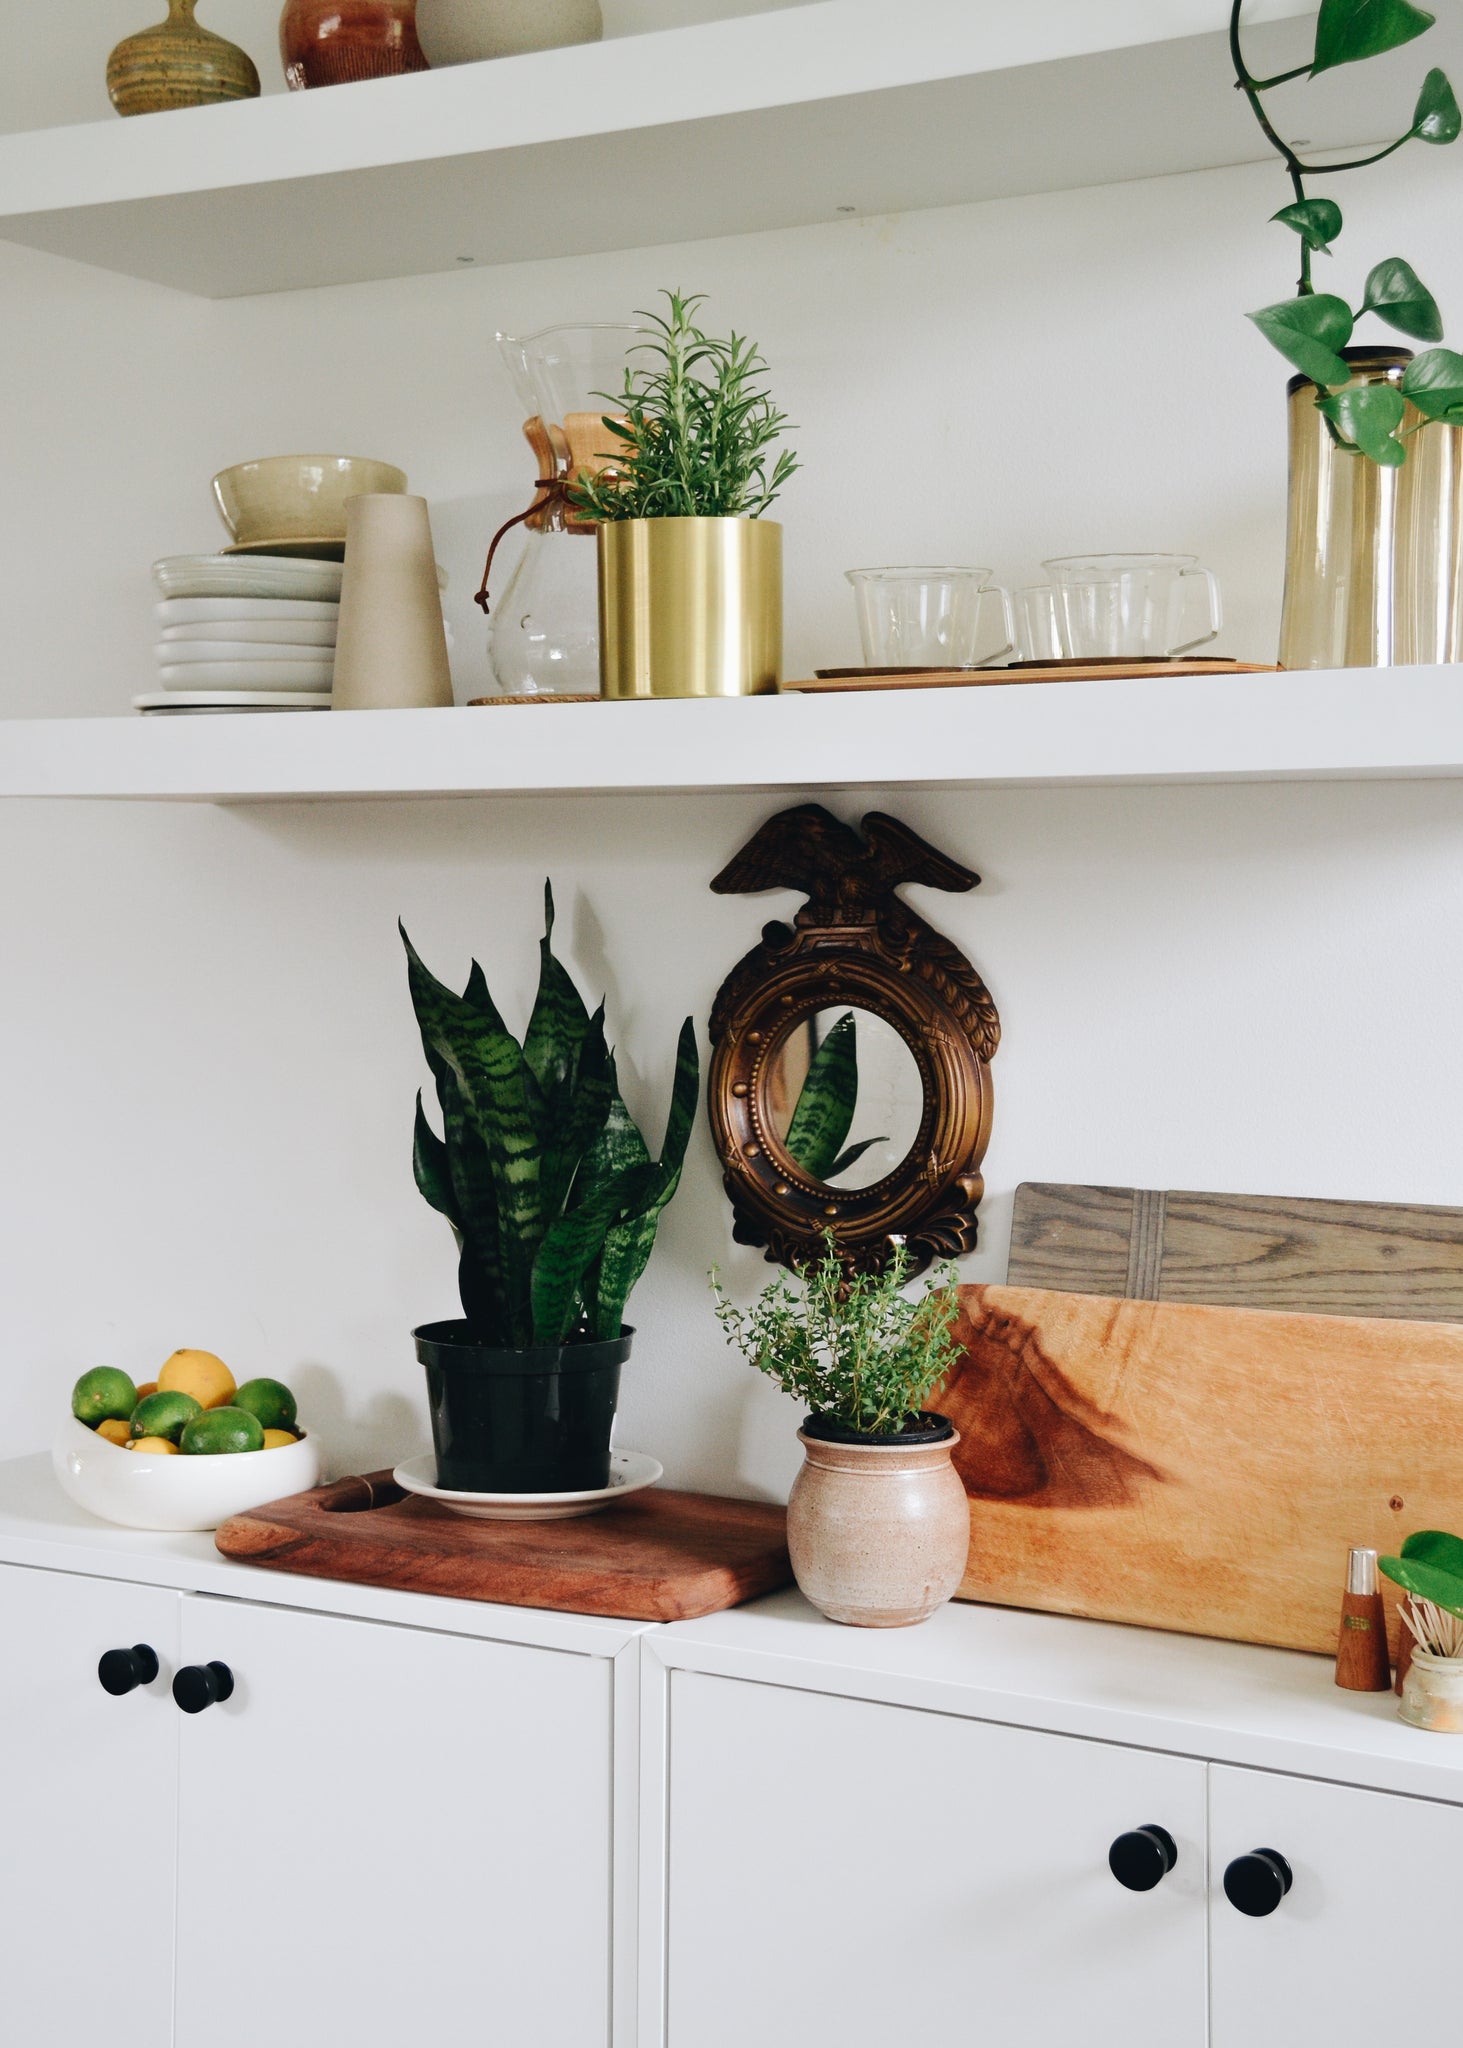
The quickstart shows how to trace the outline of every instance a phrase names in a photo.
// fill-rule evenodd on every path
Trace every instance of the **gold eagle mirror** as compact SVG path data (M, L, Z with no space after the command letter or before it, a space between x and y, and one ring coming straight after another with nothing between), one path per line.
M808 897L791 924L766 924L759 944L728 974L712 1010L708 1107L739 1242L766 1246L768 1259L795 1267L820 1250L829 1229L849 1266L874 1270L888 1259L892 1240L902 1241L917 1272L937 1257L973 1249L992 1110L990 1068L1001 1030L994 1002L971 962L894 893L906 882L965 893L981 879L888 815L869 813L858 831L812 803L788 809L768 821L710 884L721 895L792 887Z

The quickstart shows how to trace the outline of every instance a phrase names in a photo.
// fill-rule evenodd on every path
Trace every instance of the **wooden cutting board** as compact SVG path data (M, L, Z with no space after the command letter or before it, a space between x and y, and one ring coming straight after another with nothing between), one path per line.
M229 1519L215 1533L222 1554L257 1567L430 1594L646 1621L687 1620L731 1607L791 1581L782 1507L653 1487L591 1517L548 1522L491 1522L456 1516L436 1503L403 1493L387 1472L376 1472L296 1495Z
M1141 1299L1253 1306L1300 1312L1463 1322L1463 1209L1055 1184L1022 1184L1015 1197L1008 1284Z
M961 1287L963 1360L936 1404L963 1433L954 1458L971 1498L972 1551L959 1596L1334 1654L1348 1546L1395 1551L1405 1534L1424 1527L1463 1530L1463 1327L1134 1301L1011 1287Z

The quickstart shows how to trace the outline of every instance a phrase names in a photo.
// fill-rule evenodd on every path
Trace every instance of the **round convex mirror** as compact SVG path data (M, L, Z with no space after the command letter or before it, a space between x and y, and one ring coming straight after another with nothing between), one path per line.
M918 1066L903 1036L893 1025L866 1009L843 1007L825 1009L804 1017L780 1040L768 1064L764 1112L770 1129L797 1166L812 1179L838 1190L861 1190L872 1186L899 1167L917 1138L924 1112L924 1092Z

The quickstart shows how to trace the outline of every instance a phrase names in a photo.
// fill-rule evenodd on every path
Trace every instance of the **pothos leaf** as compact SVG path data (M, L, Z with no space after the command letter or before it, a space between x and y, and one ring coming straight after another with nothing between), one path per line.
M1342 211L1334 201L1323 197L1289 203L1272 216L1272 221L1288 226L1301 236L1307 247L1317 252L1328 252L1331 244L1341 232L1343 224Z
M1401 390L1417 409L1429 418L1463 425L1463 355L1445 348L1434 348L1416 356L1403 373Z
M1438 145L1449 144L1458 138L1463 122L1458 103L1448 79L1441 69L1436 67L1428 72L1421 89L1414 113L1412 135L1428 143Z
M1405 1539L1401 1547L1401 1555L1404 1560L1422 1562L1444 1569L1463 1579L1463 1539L1444 1531L1425 1530L1415 1532Z
M1342 438L1381 466L1400 466L1406 459L1405 447L1395 438L1406 409L1401 393L1390 384L1358 383L1318 400L1319 409L1334 424Z
M1287 360L1321 387L1336 387L1350 382L1351 371L1338 352L1349 342L1354 326L1352 311L1341 298L1325 294L1303 295L1260 310L1248 316Z
M1344 64L1361 61L1400 47L1426 32L1434 25L1435 17L1405 0L1321 0L1311 77Z
M1413 1595L1430 1601L1447 1612L1463 1615L1463 1576L1421 1560L1396 1557L1385 1557L1379 1560L1379 1567L1384 1575Z
M1430 342L1442 340L1443 322L1436 302L1405 259L1391 258L1376 265L1368 275L1362 312L1374 312L1392 326L1411 337Z

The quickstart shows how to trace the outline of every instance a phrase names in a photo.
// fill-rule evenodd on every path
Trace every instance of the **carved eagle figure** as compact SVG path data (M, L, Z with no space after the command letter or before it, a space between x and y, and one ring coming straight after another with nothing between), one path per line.
M966 892L978 884L981 877L933 847L910 829L885 813L866 814L860 832L840 821L819 804L791 807L770 819L712 881L711 890L723 894L754 893L789 886L807 894L811 913L838 921L888 904L892 891L901 884L917 883L952 892Z

